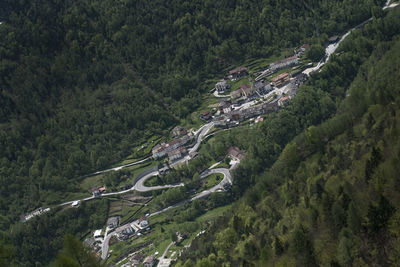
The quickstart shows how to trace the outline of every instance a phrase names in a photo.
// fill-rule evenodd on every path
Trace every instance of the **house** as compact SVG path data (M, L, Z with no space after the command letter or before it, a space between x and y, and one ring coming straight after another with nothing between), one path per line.
M193 135L190 133L178 139L175 139L168 143L162 143L156 146L152 149L153 158L155 159L160 158L166 155L170 152L184 145L188 142L193 139Z
M299 64L299 60L297 56L294 56L287 58L270 64L270 67L271 71L275 72L281 69L282 69L293 66Z
M152 148L152 155L154 159L157 159L162 157L166 154L165 150L165 146L166 144L164 143L160 143L162 144L159 144Z
M152 267L154 265L155 261L155 256L153 255L146 257L143 262L143 266L146 267Z
M282 85L290 80L290 74L285 72L286 73L283 73L273 78L271 81L273 85L273 86L278 87Z
M245 152L241 150L237 147L235 146L233 146L229 148L227 152L229 157L234 160L239 161L243 159L245 155Z
M224 115L216 117L213 121L214 121L214 126L217 127L223 128L227 128L227 124L230 120L230 119L226 117Z
M255 120L255 122L256 124L260 122L263 122L264 120L264 118L260 116L258 116Z
M80 200L76 200L78 201L73 201L71 205L73 207L78 207L80 202Z
M229 74L231 78L231 79L235 79L248 75L247 68L246 68L242 66L240 67L238 67L230 71L229 70Z
M148 227L149 224L147 219L146 217L142 217L138 220L138 224L142 229Z
M224 80L219 82L215 85L215 90L216 88L217 92L222 93L230 89L231 85L229 84Z
M255 91L259 93L257 94L263 95L268 93L273 90L273 89L270 83L268 82L264 82L264 80L256 82L255 81L254 87Z
M130 224L126 224L126 225L121 226L114 231L117 233L118 238L123 240L127 239L135 233L135 231Z
M119 224L120 217L116 216L114 217L112 217L108 218L107 222L107 226L111 229L112 229L116 228Z
M98 197L99 196L106 191L106 187L105 186L101 187L99 186L95 186L91 188L91 192L94 197Z
M301 55L305 53L305 51L311 46L308 44L303 44L298 50L298 54Z
M287 105L290 100L290 96L283 96L285 97L281 97L278 101L278 105L280 106L284 106Z
M94 236L93 234L94 238L102 238L103 237L102 233L102 229L99 229L94 231Z
M328 42L331 44L338 42L340 39L340 37L336 35L331 37L328 39Z
M231 102L229 101L223 100L225 101L221 101L218 106L218 111L219 109L220 113L225 113L225 114L230 112L231 110Z
M187 129L185 127L179 126L177 126L172 129L172 133L173 137L178 137L184 135L188 134L187 133Z
M183 157L183 155L187 153L187 151L185 147L182 146L170 152L168 152L168 157L170 162L172 162Z
M137 253L133 255L130 259L131 265L134 266L139 266L142 260L143 260L143 255L142 257L141 253Z
M210 112L203 112L200 116L200 118L206 121L212 120L211 119L212 117Z

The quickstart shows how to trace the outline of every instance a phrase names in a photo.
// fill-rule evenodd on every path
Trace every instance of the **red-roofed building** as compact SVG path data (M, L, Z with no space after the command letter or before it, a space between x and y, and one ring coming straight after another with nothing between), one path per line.
M106 187L105 186L101 187L99 186L95 186L91 188L91 191L94 197L99 196L106 191Z
M203 112L200 116L200 118L206 121L209 121L212 117L211 113L209 112Z
M308 44L304 44L300 47L300 51L305 52L305 50L309 48L311 46Z
M285 97L281 97L278 101L278 105L280 106L284 106L287 105L291 98L289 97L291 96L283 96Z
M286 73L283 73L275 77L271 80L271 83L274 85L272 86L278 87L282 85L290 80L290 74L285 72Z

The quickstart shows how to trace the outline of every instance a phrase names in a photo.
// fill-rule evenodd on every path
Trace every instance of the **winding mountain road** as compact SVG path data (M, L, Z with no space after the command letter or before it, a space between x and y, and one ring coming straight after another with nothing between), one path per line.
M223 174L224 178L222 179L220 183L207 190L205 190L197 194L193 197L172 205L163 209L150 214L148 217L151 217L160 214L169 210L180 206L186 203L192 202L197 199L205 197L216 191L220 190L224 190L225 185L232 184L232 177L229 169L223 168L218 168L214 169L208 169L200 175L201 180L212 174L217 173ZM102 253L101 257L103 260L106 259L109 247L109 241L112 236L115 235L115 231L105 236L104 240L102 244ZM147 189L154 188L152 187L147 187ZM140 180L145 180L144 177Z
M144 192L169 188L180 186L183 186L183 183L178 184L158 186L148 187L144 185L145 181L150 178L160 173L157 170L148 174L143 177L138 181L136 183L132 188L125 190L115 192L105 193L102 194L101 197L105 196L109 196L123 194L135 190L142 192ZM213 127L214 123L210 122L200 127L195 133L196 142L195 142L194 146L189 149L189 153L197 151L204 137L209 131ZM135 165L146 161L151 158L145 158L145 159L132 163L127 164L101 171L99 171L89 175L94 175L104 173L106 172L119 170L123 168ZM94 195L86 198L69 201L60 204L57 206L62 206L69 205L76 201L80 201L81 202L90 200L95 199ZM169 165L172 167L178 164L180 164L190 159L190 157L185 157Z
M339 46L341 42L347 38L350 34L353 31L361 27L372 20L373 19L372 17L352 28L344 34L338 42L328 45L325 50L326 56L325 60L321 60L317 65L316 67L309 68L304 70L303 73L307 75L310 75L310 73L318 71L325 63L327 63L330 57L336 50ZM389 8L393 8L399 5L399 3L396 3L390 4L390 0L387 0L385 4L382 8L384 10Z

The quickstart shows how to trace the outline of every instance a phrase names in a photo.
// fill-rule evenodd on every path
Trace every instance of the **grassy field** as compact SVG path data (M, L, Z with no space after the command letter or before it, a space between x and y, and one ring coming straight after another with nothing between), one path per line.
M137 161L151 154L151 150L156 144L160 142L163 137L158 135L151 135L151 136L146 139L145 139L140 142L136 146L132 148L132 154L125 159L122 163L119 163L120 165L125 164L129 164L129 163Z
M248 77L244 77L244 78L234 81L229 81L229 82L231 85L231 91L234 91L240 88L242 84L245 84L250 85L250 83Z
M200 115L204 112L213 112L213 108L217 108L218 104L218 103L222 100L215 97L211 94L212 95L203 95L202 103L200 107L195 111L187 117L181 120L179 124L180 125L187 128L188 130L192 128L196 130L197 129L201 126L206 123L206 122L201 119L200 120Z
M221 174L214 174L216 173L212 174L203 179L203 185L196 191L200 192L209 189L214 186L221 182L222 178L223 180L223 175Z
M213 169L218 168L228 168L231 166L223 161L222 162L215 166Z
M131 174L128 179L125 180L120 183L116 188L120 188L124 186L125 184L132 183L135 177L143 171L153 166L155 166L159 163L156 161L148 161L143 163L124 168L124 170L128 170L132 173ZM87 177L80 183L80 187L82 192L90 192L90 189L94 186L99 186L103 185L103 179L105 174L101 174L93 176Z
M244 64L248 69L250 76L254 73L259 71L264 70L269 67L270 64L274 62L286 58L284 57L292 56L293 54L293 49L288 49L281 52L280 55L274 55L267 58L263 58L251 59L247 60Z
M103 177L103 174L98 174L100 175L97 175L85 178L80 184L80 188L85 192L89 192L90 194L90 189L94 186L100 185L102 181Z

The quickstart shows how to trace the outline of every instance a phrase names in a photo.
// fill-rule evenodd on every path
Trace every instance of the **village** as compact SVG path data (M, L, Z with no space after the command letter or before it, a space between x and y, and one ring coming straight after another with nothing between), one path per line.
M294 51L295 55L269 64L269 68L250 74L246 67L242 66L233 69L220 81L216 83L212 93L217 99L221 99L217 105L209 110L200 114L200 119L207 123L196 132L192 129L189 130L182 126L177 126L171 130L171 141L162 141L151 148L151 160L167 163L168 167L189 161L198 155L197 149L206 133L214 126L216 131L241 125L247 121L251 124L256 124L264 120L263 115L283 109L296 95L299 86L307 80L313 64L308 62L302 63L300 58L310 46L305 44ZM118 242L128 241L133 237L137 238L152 233L150 221L151 214L148 213L138 219L121 224L121 216L112 216L108 218L105 229L95 230L92 235L84 240L85 244L96 252L97 256L107 260L112 251L107 252L109 246ZM124 263L118 266L154 266L158 262L158 266L168 266L172 259L167 259L163 256L158 257L158 250L153 254L147 256L139 252L134 252L124 258ZM236 147L230 147L226 153L231 160L230 166L235 166L244 158L245 152ZM106 192L106 186L95 186L91 188L92 197L84 199L85 200L102 197ZM21 221L26 221L33 217L49 210L41 208L21 217ZM175 244L185 239L186 235L177 231ZM69 203L71 208L78 208L81 201L77 200ZM215 192L222 192L229 183L221 185ZM232 83L240 83L239 88L232 90ZM124 188L128 190L135 189L132 184Z
M301 63L300 58L310 46L306 44L295 50L295 56L290 57L270 64L268 68L253 74L253 79L249 74L247 68L242 66L229 71L229 75L215 84L213 95L221 100L215 109L199 114L202 120L218 129L224 129L238 126L248 120L250 124L261 123L264 119L262 115L284 108L296 94L299 86L307 80L308 76L301 71L310 64L303 64L303 69L297 68ZM96 230L92 237L86 239L85 243L101 255L104 241L109 243L128 240L134 236L138 238L151 232L149 213L132 222L124 225L119 225L120 217L110 217L107 222L106 230ZM183 160L187 161L197 156L197 152L191 150L197 140L195 132L182 126L177 126L171 130L171 141L158 143L151 149L152 159L159 160L173 164ZM128 257L129 261L119 266L155 266L159 252L146 257L140 253L133 253ZM228 156L234 161L240 162L245 152L236 147L230 147L227 152ZM105 191L105 187L97 187L92 189L93 196L98 196ZM238 89L231 91L231 82L240 81L244 80ZM111 231L117 239L113 241L105 238ZM178 241L184 239L184 235L177 232ZM159 265L165 259L160 257ZM170 259L166 265L169 266Z

